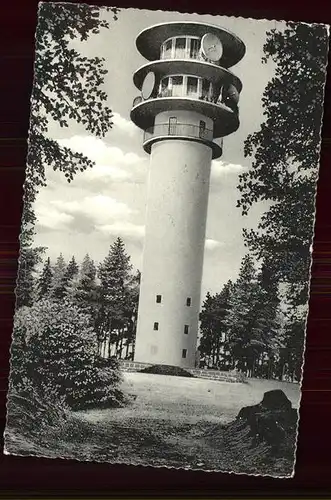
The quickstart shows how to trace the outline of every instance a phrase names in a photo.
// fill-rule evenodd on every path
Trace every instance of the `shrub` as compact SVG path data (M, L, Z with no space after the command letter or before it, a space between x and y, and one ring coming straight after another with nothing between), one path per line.
M16 313L11 357L13 386L17 391L25 389L24 380L31 380L34 386L45 395L46 391L53 390L71 408L75 410L96 406L119 406L125 403L125 399L119 388L121 377L118 364L114 363L106 367L102 367L97 352L97 338L90 322L90 317L73 304L55 302L48 300L43 300L28 308L22 308Z
M158 374L163 375L177 376L186 377L190 377L195 378L195 376L186 370L182 368L168 365L153 365L139 371L142 373Z

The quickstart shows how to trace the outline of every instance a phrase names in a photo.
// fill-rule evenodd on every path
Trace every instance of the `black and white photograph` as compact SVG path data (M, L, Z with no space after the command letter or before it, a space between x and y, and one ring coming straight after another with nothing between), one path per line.
M16 294L4 451L6 455L29 456L290 478L295 474L297 444L300 439L300 408L310 287L310 276L329 36L329 25L269 20L155 10L91 6L83 3L40 3L36 16L35 57Z

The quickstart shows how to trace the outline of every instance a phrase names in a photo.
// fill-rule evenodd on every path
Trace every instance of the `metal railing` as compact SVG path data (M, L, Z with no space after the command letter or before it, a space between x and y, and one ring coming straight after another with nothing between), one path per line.
M215 65L220 66L220 61L215 62L205 57L200 50L192 52L188 50L184 49L174 49L173 51L169 50L162 52L161 51L160 60L168 60L185 59L198 61L207 62Z
M195 98L196 100L209 102L218 105L224 104L220 99L216 98L216 99L206 94L200 95L187 93L187 94L177 92L170 89L166 89L160 92L152 98L154 99L171 97L178 98ZM140 96L136 96L133 101L132 108L138 105L145 100Z
M155 125L147 129L144 133L144 142L145 142L155 137L174 136L186 137L193 138L198 138L202 140L209 141L213 141L213 131L210 129L204 128L197 125L190 124L174 123L176 124L168 123L164 123Z

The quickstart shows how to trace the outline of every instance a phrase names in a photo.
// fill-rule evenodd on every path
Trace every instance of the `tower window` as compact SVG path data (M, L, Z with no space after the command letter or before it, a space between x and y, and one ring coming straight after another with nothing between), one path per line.
M186 43L186 38L177 38L175 42L175 57L180 58L181 58L185 57Z
M182 358L184 358L184 360L187 356L187 349L183 349L182 352Z
M156 332L159 328L159 323L158 322L154 322L154 329Z
M162 297L161 295L156 295L156 303L161 303Z
M187 80L187 93L188 95L192 94L196 94L198 91L198 79L194 77L188 77Z
M184 325L184 334L188 334L189 332L189 325Z
M205 134L206 128L206 122L201 120L199 126L199 134L200 138L203 138Z
M191 305L191 299L189 296L186 301L186 304L189 308Z
M169 117L169 129L168 131L169 135L176 135L177 123L177 118L175 117Z
M191 39L190 42L190 57L193 58L197 58L199 54L200 42L200 40L198 39Z

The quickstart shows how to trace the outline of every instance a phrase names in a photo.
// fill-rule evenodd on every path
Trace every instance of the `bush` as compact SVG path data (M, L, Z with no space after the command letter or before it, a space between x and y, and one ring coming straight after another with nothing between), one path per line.
M97 406L109 407L120 406L125 403L125 399L119 387L122 377L117 363L110 364L106 367L102 366L97 353L97 339L94 331L90 324L90 317L73 304L55 302L48 300L43 300L29 308L25 307L17 311L15 319L11 361L13 386L17 391L25 390L24 380L29 380L45 397L46 391L52 390L72 409L77 410Z
M195 378L195 376L186 370L182 368L168 365L153 365L141 370L140 369L140 373L146 373L155 374L166 375L175 376L188 377Z
M7 427L13 429L17 429L20 433L23 429L25 434L40 439L43 434L47 433L47 437L53 431L58 432L64 428L67 422L69 411L64 399L59 397L56 391L52 391L49 387L35 386L31 380L27 379L22 379L20 386L15 388L10 388L7 404L8 413L7 420Z

